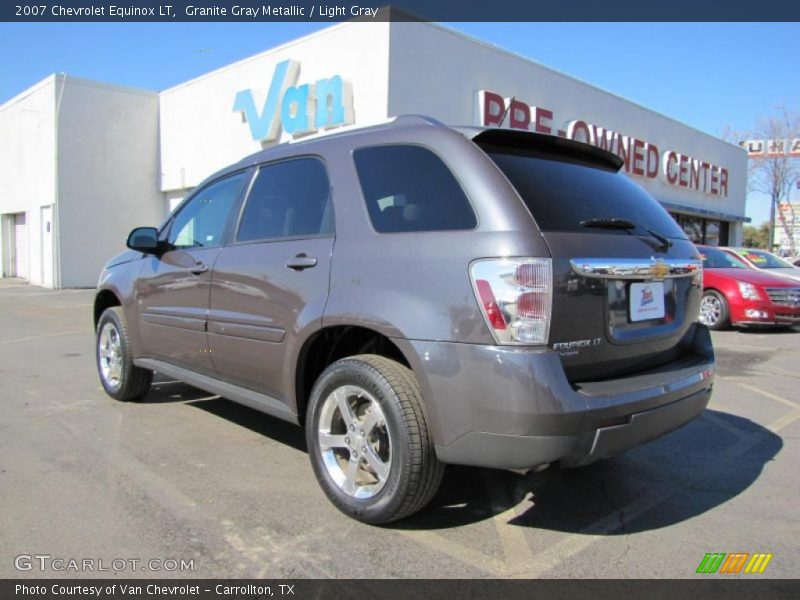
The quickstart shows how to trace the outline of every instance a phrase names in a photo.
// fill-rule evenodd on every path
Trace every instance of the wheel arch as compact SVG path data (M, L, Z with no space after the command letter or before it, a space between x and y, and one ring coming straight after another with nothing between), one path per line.
M101 316L106 309L116 306L122 306L122 303L118 295L112 289L102 289L95 295L93 310L93 324L96 331Z
M298 422L304 426L308 402L313 385L327 366L340 359L361 354L374 354L395 360L413 371L410 360L393 340L381 332L366 327L353 325L334 325L319 329L306 339L297 356L295 372L295 397Z

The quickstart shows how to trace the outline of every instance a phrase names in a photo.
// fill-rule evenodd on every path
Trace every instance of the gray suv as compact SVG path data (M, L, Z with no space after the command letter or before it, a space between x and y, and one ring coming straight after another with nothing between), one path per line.
M715 361L708 330L698 322L703 276L697 251L661 206L620 171L621 158L594 147L555 137L508 130L448 127L424 117L400 117L387 124L267 149L217 173L198 186L158 228L142 227L130 232L127 251L108 262L100 277L94 308L99 376L107 393L120 401L145 398L155 371L304 427L313 470L328 498L349 517L374 524L398 520L423 508L438 490L445 463L522 470L558 462L567 466L583 465L670 432L698 416L709 402Z

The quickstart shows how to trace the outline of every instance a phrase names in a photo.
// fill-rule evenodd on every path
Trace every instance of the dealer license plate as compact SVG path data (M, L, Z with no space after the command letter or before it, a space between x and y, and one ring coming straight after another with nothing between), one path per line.
M629 302L629 312L631 322L637 322L646 320L659 319L663 318L665 314L664 301L664 287L663 282L648 282L644 283L634 283L630 285Z

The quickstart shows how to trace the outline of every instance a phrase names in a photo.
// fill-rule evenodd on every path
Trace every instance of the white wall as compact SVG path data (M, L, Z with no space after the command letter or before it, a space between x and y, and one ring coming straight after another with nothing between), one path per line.
M241 114L232 110L236 95L240 90L253 89L256 105L260 111L276 65L282 61L290 59L300 62L298 84L311 83L337 75L353 87L355 125L359 126L383 120L387 114L387 91L389 48L389 23L349 23L332 27L269 51L228 66L163 92L160 96L161 170L161 190L166 191L191 188L217 170L261 149L261 144L252 139L247 124L242 122ZM281 141L289 139L283 134Z
M55 77L51 76L0 106L0 214L27 212L29 277L32 283L42 284L40 224L40 207L54 203L55 177L55 132L54 117L55 95ZM10 240L0 240L0 253ZM0 236L7 232L2 230Z
M513 96L529 105L542 106L555 112L554 125L563 129L567 121L579 119L657 144L661 152L672 150L728 168L730 175L728 197L714 196L669 185L658 179L633 178L659 200L735 215L745 215L746 177L746 154L742 149L605 91L511 53L439 26L425 23L391 23L389 114L394 115L412 112L426 114L452 125L477 125L476 94L481 89L490 90L508 98ZM515 26L527 28L535 35L536 23L520 23Z
M164 216L164 197L158 188L159 174L158 155L158 93L118 87L70 77L59 76L59 92L63 89L59 114L58 147L59 208L57 212L61 274L59 287L95 287L104 262L123 250L128 233L134 226L157 225Z

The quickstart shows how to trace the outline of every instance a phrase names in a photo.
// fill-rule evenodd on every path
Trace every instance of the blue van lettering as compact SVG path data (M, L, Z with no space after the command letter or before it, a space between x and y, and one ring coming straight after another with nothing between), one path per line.
M313 84L296 85L300 68L298 61L288 60L280 63L276 66L261 113L256 106L252 89L242 90L236 94L233 110L242 113L243 122L247 123L253 140L266 143L278 140L282 130L294 137L310 134L320 129L328 129L354 123L351 86L338 75L326 79L322 79Z

